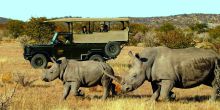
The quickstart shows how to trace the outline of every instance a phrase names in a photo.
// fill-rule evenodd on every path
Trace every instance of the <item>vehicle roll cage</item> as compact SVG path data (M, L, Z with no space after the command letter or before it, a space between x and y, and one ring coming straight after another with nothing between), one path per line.
M61 18L59 19L54 19L46 21L44 22L63 22L67 23L68 27L68 32L73 32L73 23L76 22L89 22L88 32L89 31L90 33L91 29L91 23L93 23L93 25L94 26L94 22L104 22L105 25L107 21L108 23L108 27L109 31L111 27L111 22L121 22L124 30L126 28L125 25L125 21L128 25L129 27L129 18ZM95 28L93 27L93 29Z

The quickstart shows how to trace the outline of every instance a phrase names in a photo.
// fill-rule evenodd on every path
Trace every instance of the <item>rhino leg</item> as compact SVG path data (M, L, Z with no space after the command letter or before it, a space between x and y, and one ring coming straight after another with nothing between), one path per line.
M71 82L71 93L72 91L73 95L78 96L84 96L83 92L82 94L80 89L79 91L80 85L78 82Z
M154 82L151 82L152 90L153 90L153 94L150 99L151 100L156 101L158 98L160 94L160 88L161 90L160 86L156 85L158 84Z
M174 85L174 82L170 80L162 80L161 83L161 88L160 92L161 100L168 101L170 100L170 93Z
M171 99L171 100L175 100L176 96L174 93L175 92L170 91L169 96Z
M111 86L112 80L110 78L104 75L102 78L101 82L103 87L104 92L103 93L102 99L106 99L109 95L110 91L110 89L112 85Z
M217 99L218 91L219 90L220 90L216 81L215 79L212 84L213 91L211 96L210 101L215 101Z
M63 96L63 100L67 100L66 99L69 94L71 86L69 82L65 82L64 85L64 91Z
M112 83L111 85L111 89L112 95L117 95L117 92L115 90L116 85Z

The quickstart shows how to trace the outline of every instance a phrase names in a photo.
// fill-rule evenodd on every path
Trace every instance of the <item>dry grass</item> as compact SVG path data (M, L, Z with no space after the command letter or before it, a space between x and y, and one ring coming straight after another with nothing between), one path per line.
M174 89L175 94L176 92L177 97L176 101L170 102L154 102L148 101L152 93L150 85L147 81L138 89L128 94L109 98L105 101L99 99L102 94L102 89L100 86L97 90L93 90L86 88L82 88L86 95L85 98L77 98L70 95L65 102L60 100L63 92L62 82L58 80L48 83L46 83L40 80L41 74L41 70L34 69L30 66L29 62L23 59L23 55L22 48L19 43L11 41L13 42L4 42L0 43L0 77L1 81L0 85L0 94L4 94L5 89L9 90L14 88L15 84L14 78L14 73L25 73L25 77L29 77L31 79L39 79L27 87L23 87L22 85L18 85L16 92L9 107L10 110L73 110L71 109L80 110L88 109L95 110L144 110L148 109L153 110L162 110L166 109L171 110L220 110L220 102L209 102L208 99L211 93L211 88L204 86L200 86L196 88L190 89ZM144 48L136 47L125 47L117 59L109 61L108 62L114 69L117 75L124 75L128 69L127 66L129 62L129 57L126 53L130 50L137 52L141 51Z

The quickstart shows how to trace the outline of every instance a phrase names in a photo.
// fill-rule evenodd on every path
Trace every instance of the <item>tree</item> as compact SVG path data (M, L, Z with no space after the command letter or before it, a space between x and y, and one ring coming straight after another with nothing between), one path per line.
M7 29L9 30L9 34L10 34L15 38L16 38L22 35L23 33L24 35L24 32L25 22L18 20L10 20L7 24Z
M36 18L32 17L28 23L27 21L26 30L26 35L30 37L35 40L36 40L37 43L44 43L48 42L52 35L55 30L56 26L55 28L55 23L45 22L47 19L44 17Z

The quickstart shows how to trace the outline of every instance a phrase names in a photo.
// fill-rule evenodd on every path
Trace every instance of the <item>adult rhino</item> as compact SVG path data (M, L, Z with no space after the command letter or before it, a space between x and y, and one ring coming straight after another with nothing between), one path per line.
M129 71L129 75L126 76L122 84L122 92L129 92L134 90L141 86L144 82L146 80L150 81L152 86L153 92L153 96L152 94L151 100L157 100L160 96L161 100L170 100L172 92L171 91L174 87L181 88L190 88L198 86L202 84L209 86L213 88L213 93L210 100L216 100L217 94L219 87L219 73L218 67L219 55L212 50L195 48L177 49L172 49L165 47L148 47L143 50L140 54L133 55L132 52L129 52L129 56L132 56L133 62Z
M64 56L56 61L52 58L51 59L53 63L52 67L48 69L45 70L42 77L42 80L47 82L52 81L58 78L63 81L64 86L64 90L63 99L65 100L71 91L75 96L81 96L83 95L79 89L81 87L90 87L98 85L102 85L104 89L104 93L103 94L102 99L106 99L110 92L111 91L113 95L116 94L115 90L115 86L112 82L112 78L109 77L114 76L114 72L112 68L107 64L103 62L91 61L83 61L67 60ZM104 73L104 72L108 73L106 76Z

